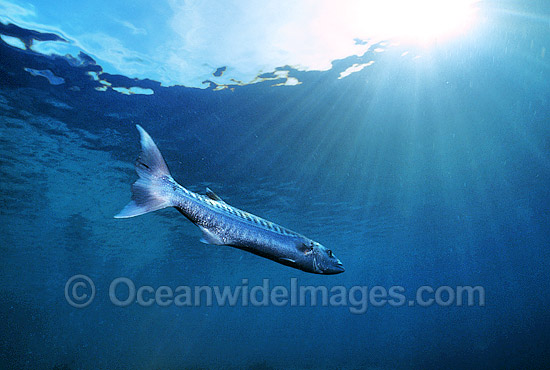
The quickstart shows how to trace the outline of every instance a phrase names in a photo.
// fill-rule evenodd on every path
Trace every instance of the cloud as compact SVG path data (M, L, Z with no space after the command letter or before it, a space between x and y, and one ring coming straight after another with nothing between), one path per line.
M476 0L349 0L262 0L159 0L154 7L138 2L132 16L112 5L112 0L99 0L95 9L109 9L111 18L104 22L103 13L76 14L74 19L60 9L56 19L44 19L46 12L40 12L44 4L36 3L36 7L23 7L4 0L0 0L0 20L13 22L24 27L52 31L63 35L70 43L62 48L51 44L39 44L33 49L62 54L62 49L80 48L99 62L107 72L124 74L129 77L150 78L167 85L180 84L193 87L207 87L203 82L209 80L220 86L258 82L259 74L272 73L287 66L304 71L325 71L331 69L333 61L355 55L362 55L378 42L399 38L416 37L425 40L465 27L462 22L470 16L470 7ZM343 77L364 67L359 65L343 72ZM216 69L226 66L224 74L213 76ZM284 85L298 83L290 75ZM58 29L52 29L52 24L59 25Z
M232 78L242 81L252 81L260 72L273 72L276 68L288 65L300 70L329 70L333 60L363 54L371 44L359 44L354 40L362 35L354 27L349 27L343 19L347 19L354 10L352 6L336 6L330 1L269 1L265 2L245 1L222 1L208 2L171 0L170 4L174 13L170 24L177 37L170 46L166 60L175 70L180 62L182 69L191 70L202 78L212 78L212 69L227 65L228 69L220 80L227 83Z
M4 0L0 0L0 21L3 23L12 23L16 20L20 20L29 17L35 17L35 12L34 7L31 5L27 8L21 6Z
M131 49L131 46L127 46L119 39L101 32L84 34L79 36L75 44L87 54L93 56L98 59L98 63L104 66L113 66L118 72L131 77L135 77L146 78L149 73L159 66L153 59Z
M4 41L7 44L14 47L24 50L26 49L26 47L25 43L18 38L4 35L0 35L0 40Z
M360 64L356 63L349 67L344 71L340 73L338 79L341 79L346 77L353 73L354 73L358 72L371 65L374 64L374 61L369 61L368 63Z
M139 28L135 26L135 25L128 21L113 18L113 21L125 27L130 30L132 34L137 35L147 35L147 31L143 28Z
M444 38L450 33L465 28L471 19L472 5L477 0L392 0L383 1L375 0L304 0L300 1L284 0L259 1L245 0L219 0L215 1L169 0L173 13L170 23L175 35L167 59L171 70L177 70L180 62L182 68L204 78L217 67L228 66L227 70L219 80L226 83L232 79L251 82L260 73L273 71L278 67L289 66L306 71L314 70L323 71L330 69L334 60L364 54L373 44L388 40L400 40L408 42L423 42ZM191 76L184 74L184 80Z

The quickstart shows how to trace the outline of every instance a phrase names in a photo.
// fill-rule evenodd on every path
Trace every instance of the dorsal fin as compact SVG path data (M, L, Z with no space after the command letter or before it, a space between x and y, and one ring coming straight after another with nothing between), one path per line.
M206 190L206 196L207 196L211 199L217 201L225 203L219 196L214 193L211 189L207 187Z

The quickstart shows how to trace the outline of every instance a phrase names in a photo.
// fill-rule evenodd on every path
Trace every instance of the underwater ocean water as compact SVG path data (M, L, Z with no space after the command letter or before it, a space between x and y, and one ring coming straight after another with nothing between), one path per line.
M417 9L427 1L409 2L378 8L379 2L221 2L58 2L0 0L0 369L550 369L550 8L547 1L468 1L475 15L465 29L445 38L430 34L431 27L412 32L415 26L448 26L451 20ZM204 195L207 186L227 203L298 232L328 247L342 262L346 271L335 275L311 274L232 247L202 244L200 230L174 209L164 209L126 220L113 218L130 201L139 147L138 123L157 143L174 178L185 188Z

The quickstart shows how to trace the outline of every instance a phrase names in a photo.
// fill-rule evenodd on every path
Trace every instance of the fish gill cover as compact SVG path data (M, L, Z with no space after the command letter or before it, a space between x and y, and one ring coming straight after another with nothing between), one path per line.
M223 369L548 368L550 360L544 346L550 339L549 292L550 158L549 11L547 2L358 1L338 2L128 2L0 2L0 367L8 369ZM126 221L112 219L129 200L130 183L136 179L133 165L139 150L135 123L144 127L156 140L176 181L202 195L208 187L230 204L307 235L336 251L347 272L329 277L309 275L233 249L199 244L200 233L175 210L165 210ZM239 294L233 303L218 304L215 287ZM286 304L277 294L288 292Z

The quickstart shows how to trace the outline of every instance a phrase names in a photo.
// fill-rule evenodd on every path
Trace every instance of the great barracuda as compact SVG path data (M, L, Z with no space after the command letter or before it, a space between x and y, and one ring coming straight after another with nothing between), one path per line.
M161 154L151 137L141 126L136 125L140 134L141 152L134 166L139 177L132 187L132 199L115 218L129 218L168 207L174 207L192 222L199 227L203 234L201 241L208 244L232 246L272 260L281 264L315 274L336 274L344 272L343 264L331 251L320 244L302 235L229 205L207 188L205 195L195 193L184 188L173 179Z

